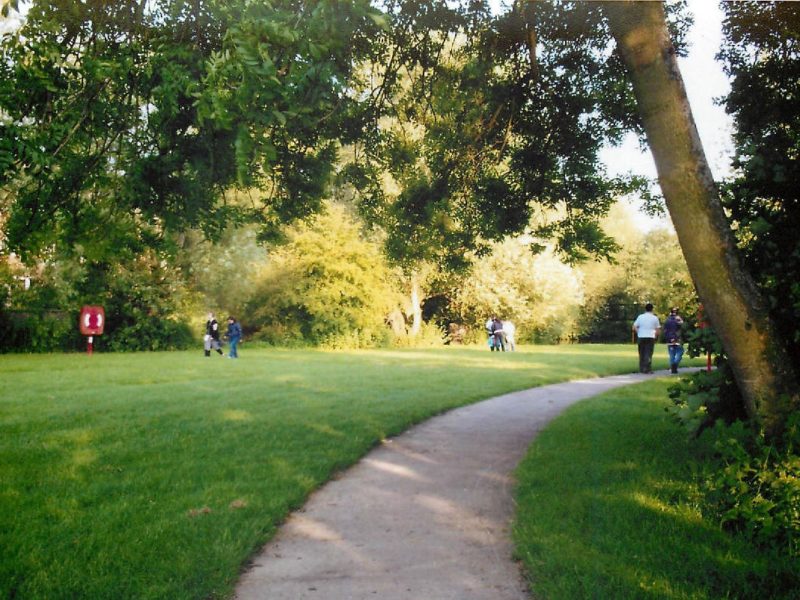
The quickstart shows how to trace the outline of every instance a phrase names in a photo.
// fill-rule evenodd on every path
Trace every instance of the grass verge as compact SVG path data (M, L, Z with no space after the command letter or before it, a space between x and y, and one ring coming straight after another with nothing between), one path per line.
M787 599L800 597L800 565L770 551L755 549L744 540L721 532L715 524L704 518L695 475L705 459L701 444L690 442L665 411L668 381L664 379L616 390L570 408L540 434L517 469L517 513L513 532L518 555L525 565L535 597L544 599L627 598L702 599Z
M243 346L239 361L203 357L201 352L74 355L0 355L0 557L0 598L209 598L229 596L243 563L270 537L286 515L335 472L355 462L382 438L401 432L411 424L451 408L505 392L557 381L633 371L637 361L635 346L587 346L529 347L515 353L491 353L485 348L352 352L253 349ZM666 367L666 352L660 352L656 367Z

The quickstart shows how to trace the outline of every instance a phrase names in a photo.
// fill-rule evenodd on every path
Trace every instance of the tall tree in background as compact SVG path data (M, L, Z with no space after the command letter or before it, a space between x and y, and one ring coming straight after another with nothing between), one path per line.
M769 435L775 437L783 431L789 415L800 408L800 394L787 350L770 319L763 299L748 273L741 265L732 234L698 136L666 24L661 2L607 2L604 7L620 52L629 70L638 108L657 167L660 185L700 298L725 347L749 416L762 424Z
M400 21L427 23L401 47L422 48L417 54L408 51L404 57L423 71L418 102L399 104L430 109L431 133L438 122L444 125L440 136L431 135L429 166L435 185L414 196L413 214L432 214L431 207L445 207L467 240L481 239L469 225L478 222L485 230L519 231L532 203L548 208L565 207L566 219L548 230L566 251L587 247L603 251L593 215L602 214L613 191L602 177L596 149L629 128L645 133L657 164L660 184L698 293L723 342L750 417L764 427L770 436L777 436L800 403L796 379L785 345L771 322L762 295L739 260L734 239L700 143L677 65L676 26L670 30L662 3L640 2L577 3L567 2L542 3L521 1L497 19L488 18L477 3L463 9L455 31L447 21L413 3L390 4ZM436 68L439 63L424 49L439 49L445 40L461 44L461 60L448 69ZM465 91L464 101L436 104L436 78L447 82L440 97ZM445 118L454 109L459 118Z

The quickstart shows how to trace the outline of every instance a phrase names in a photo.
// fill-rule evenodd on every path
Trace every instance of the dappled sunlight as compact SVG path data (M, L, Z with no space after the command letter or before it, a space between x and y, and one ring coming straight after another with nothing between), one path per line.
M383 440L382 445L386 446L391 445L391 451L406 456L416 461L425 463L429 465L433 465L438 464L438 461L433 460L430 456L414 451L400 444L396 444L394 440L390 439L386 440Z
M77 477L81 469L88 467L97 462L99 458L98 452L93 446L96 436L92 429L82 428L56 432L47 438L43 445L49 448L58 450L65 459L63 466L66 476L72 478Z
M502 530L501 524L487 517L473 512L453 501L439 495L421 494L414 498L414 503L423 507L434 513L438 521L445 525L450 530L456 532L462 537L474 543L485 544L487 535L494 531Z
M633 502L642 507L656 513L662 513L678 520L685 522L686 525L697 526L702 525L703 521L699 513L693 511L689 511L678 505L670 504L657 497L641 492L635 492L629 497Z
M362 462L381 471L397 476L410 479L417 481L424 482L429 480L421 476L410 468L386 461L369 458L365 458Z
M342 541L342 535L320 522L298 513L292 517L292 524L294 528L298 533L307 538L319 541Z
M699 570L712 577L726 571L730 564L743 564L727 544L715 544L712 537L703 542L704 536L699 533L707 528L698 512L685 504L671 502L646 491L640 489L586 489L583 493L588 502L565 518L564 531L560 530L544 542L546 546L559 547L558 553L564 556L596 556L595 560L582 566L582 578L589 582L599 578L616 581L613 585L628 597L688 598L704 591L702 581L676 581L673 576L675 562L689 561ZM633 462L621 462L617 465L621 471L636 470Z
M476 476L498 484L504 488L507 488L513 485L515 480L511 474L505 474L495 471L487 471L483 470L475 473Z
M253 417L251 413L247 411L243 410L229 409L231 410L224 410L222 414L223 420L228 421L240 422L247 421L252 421Z
M356 564L360 570L373 571L387 568L383 564L376 561L374 557L369 556L359 549L351 542L346 541L346 536L319 520L297 512L292 514L287 525L287 530L294 537L333 545L339 555L338 559L341 559L343 555ZM299 576L304 578L308 573L303 569Z
M53 436L54 439L60 438L64 441L80 446L90 445L94 439L94 432L90 429L83 428L81 429L76 429L60 432Z

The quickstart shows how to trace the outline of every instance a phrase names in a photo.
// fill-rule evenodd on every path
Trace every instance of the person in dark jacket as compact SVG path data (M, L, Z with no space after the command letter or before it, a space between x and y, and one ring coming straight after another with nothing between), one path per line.
M503 323L496 315L493 319L491 326L491 332L494 342L491 348L492 350L505 351L505 343L503 327Z
M226 335L229 345L229 351L228 358L238 358L238 351L237 347L242 335L242 330L240 325L233 316L228 316L228 326Z
M219 325L213 312L209 312L206 324L206 332L204 338L204 352L206 357L209 357L212 349L215 350L218 354L223 355L221 348L220 339Z
M672 373L677 373L679 364L682 358L684 350L682 342L682 333L683 319L679 316L677 308L672 308L669 315L664 324L663 329L664 340L667 345L670 368Z

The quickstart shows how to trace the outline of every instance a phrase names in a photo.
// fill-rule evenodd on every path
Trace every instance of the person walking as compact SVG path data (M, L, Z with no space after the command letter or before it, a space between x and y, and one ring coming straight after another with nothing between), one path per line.
M672 308L669 315L665 321L663 329L664 340L667 346L671 373L677 373L679 364L682 358L684 351L682 340L682 333L683 319L679 316L677 308Z
M645 307L645 312L639 315L634 322L632 328L637 337L638 343L639 365L639 372L649 374L653 373L652 368L652 358L656 340L660 330L660 321L653 312L653 307L652 303L647 303Z
M242 330L240 325L233 316L228 316L228 326L226 335L229 345L229 351L228 358L238 358L238 344L242 336Z
M214 312L209 312L206 324L206 333L204 337L204 352L206 357L209 357L212 349L215 350L218 354L223 355L221 348L220 339L219 325L215 317Z

